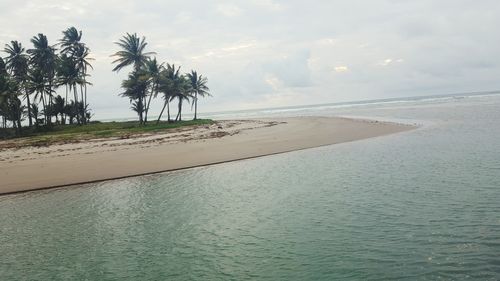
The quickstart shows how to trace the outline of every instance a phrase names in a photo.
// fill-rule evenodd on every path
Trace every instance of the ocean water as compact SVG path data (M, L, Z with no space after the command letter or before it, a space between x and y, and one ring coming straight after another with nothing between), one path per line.
M228 113L220 118L269 116L334 115L374 118L421 125L418 129L404 133L249 160L129 179L0 197L0 280L465 280L500 280L500 94L397 100L349 105L334 105Z

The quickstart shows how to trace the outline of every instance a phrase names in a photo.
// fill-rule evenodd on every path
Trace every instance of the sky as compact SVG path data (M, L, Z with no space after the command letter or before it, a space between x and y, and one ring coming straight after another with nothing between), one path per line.
M500 2L496 0L406 0L338 1L254 0L230 1L226 0L184 1L86 0L75 1L45 0L40 1L0 0L0 46L17 39L30 49L30 38L39 33L45 33L53 45L62 37L61 31L71 26L83 31L83 41L91 48L94 69L90 74L93 85L89 90L89 102L97 119L133 116L128 99L119 96L121 82L132 68L127 68L118 73L112 71L112 54L119 49L114 43L127 32L145 36L148 43L147 51L156 51L158 60L182 66L181 71L188 72L193 69L206 76L213 97L201 100L198 109L204 112L314 104L413 96L496 90L500 89L500 16ZM158 111L162 101L158 99L152 111Z

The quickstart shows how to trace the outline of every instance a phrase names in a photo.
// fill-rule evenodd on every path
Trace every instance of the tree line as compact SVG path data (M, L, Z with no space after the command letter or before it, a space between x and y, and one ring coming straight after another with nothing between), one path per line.
M55 124L85 124L89 122L91 115L87 99L87 86L92 84L88 81L88 70L92 68L89 48L82 41L82 31L78 31L75 27L70 27L62 32L63 37L54 45L49 44L47 36L41 33L31 39L32 48L27 49L18 41L13 41L5 45L4 51L7 55L0 59L0 107L1 127L5 128L10 126L16 129L17 134L21 133L22 126L21 122L27 118L29 127L51 126ZM56 90L65 89L65 96L58 95Z
M194 70L184 74L180 72L180 67L167 63L159 63L155 56L156 52L146 52L147 43L145 37L140 37L136 33L132 34L127 33L116 43L121 49L111 56L116 58L112 63L116 65L113 70L117 72L128 66L132 66L132 69L127 78L121 84L123 91L120 95L129 99L131 103L131 109L137 113L140 124L147 124L149 112L152 100L160 96L163 101L163 105L156 122L159 123L166 108L168 122L182 121L182 111L184 102L191 102L191 107L194 108L194 120L197 120L198 98L203 97L210 96L209 89L207 85L207 78L199 74ZM174 119L171 118L170 109L170 103L177 100L177 114Z
M90 122L92 116L87 99L87 87L92 84L87 80L90 76L89 71L93 69L90 56L90 50L82 40L82 32L71 26L62 32L62 37L56 44L50 45L46 35L39 33L30 40L32 47L27 49L17 40L5 45L4 52L6 56L0 58L0 128L14 128L17 135L21 135L24 128L22 122L27 121L28 128L48 130L55 124L59 125L72 124L84 125ZM141 125L147 124L152 102L158 97L162 99L162 108L156 120L158 124L166 112L168 122L182 121L183 104L189 103L194 111L194 119L197 120L198 98L210 96L206 78L193 70L188 73L180 73L180 67L173 64L157 62L154 52L146 52L147 43L145 37L128 33L116 43L120 48L113 56L114 71L117 72L131 65L132 69L121 85L123 91L119 95L130 99L131 109L137 113ZM177 108L175 118L171 116L170 104L177 100Z

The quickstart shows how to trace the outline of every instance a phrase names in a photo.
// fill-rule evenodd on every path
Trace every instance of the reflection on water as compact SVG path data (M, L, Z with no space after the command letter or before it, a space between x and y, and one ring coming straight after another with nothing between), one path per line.
M295 280L376 279L448 279L495 280L500 278L500 125L500 97L492 97L398 105L389 105L322 111L323 116L338 114L418 121L426 126L416 130L390 136L208 167L69 188L0 197L0 280L145 280L182 279L217 280L290 279ZM312 108L307 114L320 114Z

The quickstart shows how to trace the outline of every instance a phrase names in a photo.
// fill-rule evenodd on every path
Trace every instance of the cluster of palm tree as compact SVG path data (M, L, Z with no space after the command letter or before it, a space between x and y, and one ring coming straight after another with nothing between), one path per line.
M166 63L159 63L155 57L151 58L155 53L145 51L147 45L145 37L140 37L136 34L127 34L116 43L121 50L112 55L116 60L112 62L116 65L113 70L117 72L128 66L132 66L132 70L129 74L127 79L122 82L122 88L124 91L119 95L129 98L132 105L131 109L137 113L141 124L146 124L148 121L148 115L152 100L156 98L160 95L163 99L163 106L156 123L160 122L166 107L167 110L167 120L170 122L182 120L182 110L184 102L191 102L192 109L194 106L194 119L197 120L197 103L199 97L210 96L209 89L207 86L207 78L200 75L195 71L184 74L180 73L180 67ZM174 120L171 119L170 110L170 103L177 100L177 114Z
M71 27L62 32L64 37L55 45L50 45L46 36L40 33L31 39L33 48L26 50L20 42L14 41L5 45L4 51L7 55L4 60L0 58L0 115L2 119L1 125L5 128L10 125L20 131L22 122L27 117L29 126L51 125L54 121L59 124L74 123L85 124L89 121L91 116L87 101L88 70L92 68L89 57L90 49L81 41L82 32L73 27ZM57 94L57 90L65 88L65 98ZM73 97L67 97L72 93Z

